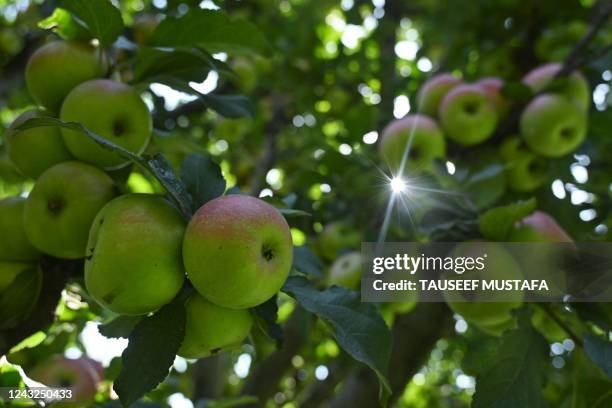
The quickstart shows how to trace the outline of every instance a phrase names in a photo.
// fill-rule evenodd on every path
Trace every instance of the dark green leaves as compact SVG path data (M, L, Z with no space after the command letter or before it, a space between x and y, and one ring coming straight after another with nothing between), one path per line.
M501 207L494 208L481 215L479 220L480 230L483 236L488 239L499 241L504 241L507 237L515 223L533 212L536 207L536 203L535 199L530 199L526 201L521 201Z
M36 302L40 293L42 282L42 274L35 265L30 266L26 266L15 278L11 284L0 293L0 329L5 329L14 327L21 321L27 318Z
M128 406L153 389L165 379L180 347L184 336L185 326L185 308L182 300L176 300L161 309L153 315L145 318L136 325L129 338L129 345L122 355L122 369L114 384L114 388L124 406Z
M135 326L142 320L142 316L119 316L114 319L106 323L102 324L98 326L98 331L104 336L108 338L129 338L130 335Z
M211 57L201 50L194 47L161 48L142 47L136 56L134 76L134 82L145 82L149 83L154 82L162 83L170 86L179 81L183 81L188 82L192 81L199 82L205 79L212 66Z
M221 169L210 157L195 153L190 155L183 161L181 169L181 177L193 201L193 213L204 204L213 199L220 196L225 192L226 186L226 182L222 174Z
M375 371L384 389L390 389L386 376L390 357L391 345L391 335L387 326L374 305L370 303L361 303L360 294L342 287L334 286L323 291L318 291L309 281L302 277L294 276L288 278L282 290L295 298L305 309L315 314L333 327L336 339L341 347L355 359L367 365Z
M230 19L228 15L221 11L198 9L191 9L181 17L168 17L162 21L155 31L150 43L156 46L191 46L200 45L212 52L235 50L247 50L264 51L268 45L263 35L256 26L246 21Z
M324 277L323 276L323 264L316 254L306 246L295 246L293 250L293 267L300 272L309 275L320 278Z
M264 303L254 308L253 312L255 316L255 321L259 328L271 339L275 341L277 346L280 347L284 339L282 329L277 322L278 305L277 302L277 295L276 295Z
M92 37L97 38L102 46L107 47L111 45L122 34L124 27L120 11L108 0L63 0L59 3L63 8L71 12L74 17L88 30Z
M146 158L146 168L154 175L173 198L180 210L186 218L190 218L191 214L192 202L191 197L182 181L178 178L169 162L168 162L162 154L157 154L151 158Z
M508 331L503 335L500 346L485 370L476 377L476 390L472 403L472 408L513 408L518 407L541 408L546 406L542 393L543 385L543 369L548 362L548 347L542 336L531 327L529 312L524 312L519 315L519 324L517 329Z
M591 359L594 362L607 374L609 378L612 378L612 342L604 340L591 334L587 334L584 338L584 348L586 353Z
M203 100L207 107L217 112L223 116L228 118L253 117L254 115L254 109L250 101L247 97L240 95L226 95L204 94L198 93L199 97Z

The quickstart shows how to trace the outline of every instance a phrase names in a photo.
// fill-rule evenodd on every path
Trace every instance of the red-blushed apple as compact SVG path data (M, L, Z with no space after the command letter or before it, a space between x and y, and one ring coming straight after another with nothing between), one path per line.
M510 236L510 241L527 242L552 242L569 243L574 242L569 235L556 221L552 216L542 211L535 211L535 212L519 221L515 226Z
M430 78L422 85L417 94L417 111L432 117L437 117L439 110L439 106L442 100L447 93L462 82L461 80L448 73L440 73Z
M476 84L482 87L495 105L499 118L502 118L508 115L509 106L508 102L504 97L501 92L504 85L504 81L500 78L496 77L485 77L476 82Z
M398 172L401 166L404 153L408 148L408 153L404 168L411 171L430 169L435 159L444 159L446 152L446 144L442 133L435 121L426 115L418 114L413 114L392 122L383 130L379 148L382 158L393 172Z
M526 192L534 191L545 183L549 178L549 167L547 159L536 155L527 148L522 140L517 136L512 136L504 141L501 146L500 151L502 157L505 163L506 169L505 173L508 185L513 191Z
M105 173L95 167L79 162L70 161L58 164L50 168L41 175L27 199L24 210L24 224L26 235L33 246L42 252L60 258L77 259L85 256L89 230L93 220L100 209L115 196L116 192L113 180Z
M587 115L583 110L563 96L555 94L542 94L533 99L522 112L520 119L520 129L521 135L531 150L540 155L547 157L560 157L568 154L577 149L586 137L587 127Z
M362 269L362 257L360 252L355 251L341 255L331 266L329 271L328 280L328 285L337 285L352 289L358 289L361 281Z
M439 115L444 134L457 143L466 146L476 145L483 142L489 138L495 130L498 121L498 117L495 105L481 86L473 84L463 84L455 87L444 96L439 108Z
M247 309L228 309L209 302L197 293L192 293L185 303L186 311L186 318L185 335L178 355L187 358L203 358L240 345L249 334L253 323L251 312Z
M86 81L74 88L66 97L61 109L61 120L69 122L79 122L88 129L113 143L122 147L136 154L142 153L147 146L150 139L152 127L152 120L148 108L135 89L118 81L103 79ZM79 160L107 169L118 169L130 163L117 154L100 146L96 142L79 132L68 129L62 128L61 132L65 143L69 151Z
M88 44L71 41L53 41L43 46L34 52L28 61L25 72L26 85L31 95L37 103L53 112L58 112L65 96L77 85L88 80L104 76L108 70L108 60L103 51Z
M63 141L59 128L50 126L40 127L24 130L16 131L15 129L29 119L46 116L44 112L33 110L29 110L20 115L10 126L7 135L6 142L8 154L10 159L21 172L25 176L35 179L39 177L45 170L54 165L61 162L71 160L72 158Z
M10 197L0 201L0 261L36 261L40 256L40 252L29 242L24 229L23 215L25 203L25 198L19 197Z
M291 269L293 252L292 240L288 224L278 210L260 199L244 195L227 195L210 201L202 206L195 214L189 223L185 234L183 246L183 258L188 277L198 292L206 299L220 306L234 309L249 308L265 302L281 289Z
M155 311L172 300L181 289L185 276L181 256L181 249L185 226L185 222L178 210L161 196L145 194L127 194L119 197L111 201L102 208L93 221L89 235L85 265L85 283L88 291L96 301L115 313L127 315L139 315Z
M561 80L565 81L562 86L557 92L563 95L583 110L588 110L590 99L590 89L587 81L581 73L576 71ZM549 63L535 68L523 77L523 82L535 93L542 91L554 80L562 65L558 63ZM556 92L556 90L550 92Z

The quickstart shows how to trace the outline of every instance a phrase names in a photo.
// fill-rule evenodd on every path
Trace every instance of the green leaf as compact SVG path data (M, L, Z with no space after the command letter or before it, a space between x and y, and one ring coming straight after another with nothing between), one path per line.
M187 218L191 218L192 199L188 192L186 187L175 173L171 165L162 154L156 154L154 157L146 159L147 167L174 199L183 215Z
M91 35L83 23L74 18L70 12L62 8L57 7L52 14L52 15L43 20L38 23L38 26L43 29L52 30L62 38L66 40L76 40L85 41L91 39Z
M225 191L226 187L226 182L222 174L221 167L209 157L197 153L193 153L185 158L181 167L181 177L193 201L193 206L194 212L207 202L222 195Z
M254 109L250 101L246 96L238 95L226 95L204 94L198 93L198 96L203 100L207 107L228 118L254 117Z
M293 267L300 272L319 278L323 278L323 263L313 251L306 246L294 246L293 251Z
M506 181L504 174L504 166L499 163L480 163L476 168L472 169L465 180L462 185L462 189L472 200L479 209L485 208L493 204L505 193Z
M584 338L584 348L586 353L591 359L595 363L607 374L609 378L612 378L612 342L604 340L591 334L587 334Z
M32 310L39 296L42 285L42 272L34 265L30 266L25 266L23 270L18 274L9 286L0 293L0 329L6 329L14 327L20 322L28 317Z
M157 387L167 376L183 340L185 329L185 310L183 301L178 299L163 307L151 316L143 319L136 325L129 338L128 346L122 355L122 367L119 375L114 383L114 388L124 406L129 406L148 392Z
M129 338L130 335L135 326L142 320L142 316L119 316L106 323L98 325L98 331L104 336L108 338Z
M141 47L135 58L134 82L139 83L149 83L156 82L165 84L171 86L177 81L184 81L183 87L188 87L188 83L192 81L196 82L200 82L204 80L208 74L215 66L211 61L212 58L206 53L194 47L163 48L159 47Z
M258 326L268 337L276 342L277 347L281 347L284 339L282 328L280 326L277 321L278 315L278 296L276 295L264 303L254 308L253 312L255 316L255 321Z
M208 399L199 400L195 408L229 408L240 407L246 405L252 406L258 403L258 398L253 396L242 396L238 397L213 400Z
M108 0L62 0L60 3L63 8L69 11L85 25L93 37L98 39L103 47L107 47L114 43L118 37L122 34L124 27L120 11Z
M479 223L480 231L485 238L497 241L504 241L507 237L515 223L533 212L536 208L536 200L532 198L526 201L521 201L501 207L497 207L489 210L479 217Z
M158 46L190 46L201 45L211 52L234 50L241 51L264 51L268 49L268 44L260 30L250 22L242 20L232 20L225 12L193 8L180 17L169 16L158 25L149 43Z
M504 83L504 85L501 90L501 94L506 98L518 102L526 102L533 97L533 93L530 88L520 81L509 81Z
M513 408L518 407L541 408L546 406L542 391L544 384L543 372L548 362L548 346L543 337L530 326L530 313L524 309L519 315L519 324L517 329L506 331L503 336L497 352L489 363L487 368L476 377L476 390L472 402L472 408Z
M311 214L305 211L295 209L287 208L279 208L278 211L286 218L311 217Z
M305 309L313 313L328 323L332 326L339 345L356 360L365 364L375 371L384 390L387 392L391 389L387 377L392 341L390 331L379 313L378 309L371 303L361 303L360 293L341 287L335 286L319 292L306 278L298 276L290 276L283 287L283 291L295 298Z

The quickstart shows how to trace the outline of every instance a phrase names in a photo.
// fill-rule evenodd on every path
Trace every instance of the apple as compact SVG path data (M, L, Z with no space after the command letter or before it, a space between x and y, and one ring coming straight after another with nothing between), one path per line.
M514 227L510 235L510 241L515 242L547 242L572 243L573 241L569 235L556 221L552 216L542 211L535 211L535 212L519 221Z
M37 103L53 112L58 112L64 98L74 87L83 82L106 75L108 68L108 60L103 51L88 44L70 41L54 41L43 46L34 52L27 63L25 71L26 85L31 95Z
M435 159L444 159L446 152L446 144L442 133L434 120L422 114L411 114L402 119L393 121L383 130L379 148L381 155L392 171L397 172L400 168L405 150L408 149L408 154L405 165L405 169L412 170L430 169Z
M77 407L88 406L93 403L94 397L97 392L98 385L101 379L95 369L84 358L74 359L69 359L65 357L56 355L47 359L40 363L27 373L28 377L48 387L67 388L72 388L73 401L59 401L53 404L54 407Z
M186 311L185 337L177 354L185 358L203 358L240 345L249 334L253 323L253 319L248 309L231 309L219 306L206 300L197 293L192 293L185 303Z
M575 71L565 78L562 87L557 92L563 95L583 110L588 110L590 102L590 90L589 85L585 77L579 72ZM522 81L526 85L535 93L541 92L549 85L550 85L561 68L563 64L555 63L549 63L535 68L525 75Z
M329 261L332 261L336 259L340 251L344 249L357 249L361 244L361 236L358 231L343 222L338 221L329 223L325 226L319 235L315 245L318 253L325 259Z
M148 108L140 96L132 87L117 81L101 79L84 82L73 89L66 97L61 109L61 120L71 122L79 122L91 131L132 152L138 154L142 153L147 146L151 136L152 122ZM107 169L115 169L123 167L130 163L115 153L100 146L93 140L78 132L62 128L62 135L68 149L77 159Z
M507 116L509 109L508 101L504 98L501 92L504 85L504 81L500 78L496 77L485 77L476 82L476 84L482 87L489 97L493 102L496 108L499 119Z
M44 112L34 110L30 110L23 113L10 125L6 140L8 153L10 159L21 172L26 176L35 179L39 177L44 171L53 165L61 162L71 160L72 157L65 145L60 132L59 128L51 126L40 127L24 130L16 131L15 129L29 119L46 116Z
M498 119L495 105L481 86L473 84L463 84L457 86L447 93L440 104L439 115L444 133L451 139L457 143L462 145L469 146L476 145L485 141L492 135L496 127Z
M23 217L25 202L25 198L19 197L10 197L0 201L0 260L5 261L36 261L40 256L40 252L34 248L27 238L24 227Z
M184 273L181 256L182 241L185 229L185 222L179 212L161 196L145 194L127 194L112 200L100 210L92 224L87 245L87 254L85 262L85 282L87 290L96 301L115 313L126 315L139 315L155 311L172 300L180 290L184 281Z
M362 271L362 258L360 252L355 251L341 255L332 265L329 271L328 280L329 285L337 285L346 287L352 289L358 289L360 284Z
M537 40L535 44L536 55L542 60L557 61L563 61L584 35L588 29L588 25L584 21L578 20L567 22L565 21L561 24L545 29L541 36Z
M523 293L519 291L506 293L503 301L495 301L495 294L482 291L475 292L473 298L468 298L461 292L447 291L443 294L450 308L470 323L490 333L498 331L511 325L514 318L511 311L523 305ZM471 242L458 244L453 251L453 257L478 256L487 255L484 270L474 270L466 272L462 275L449 276L448 279L524 279L518 263L510 253L499 244L483 242L479 243ZM478 253L473 253L477 244L479 248Z
M512 190L520 192L530 192L535 190L541 186L548 180L549 176L548 171L549 167L546 159L536 155L527 148L518 136L513 136L503 141L500 151L506 167L506 178L508 185Z
M86 254L86 247L89 230L93 220L100 209L115 196L116 191L113 180L102 171L92 166L78 162L70 161L58 164L45 171L40 177L26 200L24 211L24 224L26 235L33 246L42 252L59 258L74 259L83 258Z
M439 106L442 100L447 93L462 82L461 80L448 73L441 73L430 78L422 85L417 94L417 111L432 117L437 117L439 110Z
M521 135L531 150L545 157L560 157L575 151L585 138L587 129L587 114L566 98L555 94L542 94L533 99L522 112L520 119L520 127Z
M183 258L188 277L198 292L206 299L220 306L234 309L249 308L265 302L278 292L284 283L291 269L293 252L292 240L288 224L278 210L260 199L244 195L227 195L207 202L197 211L187 226L183 244Z

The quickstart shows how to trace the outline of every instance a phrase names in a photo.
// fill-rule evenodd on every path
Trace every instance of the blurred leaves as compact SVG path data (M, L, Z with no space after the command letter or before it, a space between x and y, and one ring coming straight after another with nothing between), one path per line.
M108 338L129 338L130 335L135 326L142 320L142 316L119 316L106 323L98 325L98 331L104 336Z
M587 355L612 379L612 342L604 340L591 334L587 334L584 338L584 348Z
M536 202L533 198L526 201L521 201L501 207L497 207L487 211L480 216L479 223L481 232L483 237L496 241L504 241L507 237L515 223L533 212L536 208Z
M315 253L307 246L294 246L293 251L293 265L294 269L307 275L310 275L317 278L323 278L323 263Z
M86 27L93 37L98 39L103 47L107 47L116 41L118 37L122 34L124 27L120 11L107 0L61 0L60 5L65 9L69 11Z

